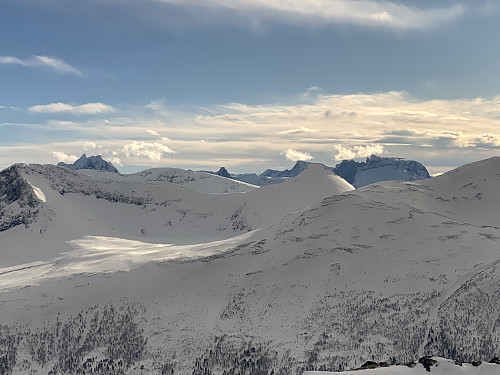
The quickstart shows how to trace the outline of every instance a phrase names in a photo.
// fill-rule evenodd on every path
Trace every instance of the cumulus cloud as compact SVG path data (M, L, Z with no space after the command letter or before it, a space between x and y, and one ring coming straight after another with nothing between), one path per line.
M165 153L174 154L175 152L166 145L156 142L134 141L123 146L122 151L127 157L134 156L143 156L148 158L153 161L160 161Z
M341 160L363 158L368 157L372 155L381 155L385 153L385 150L383 146L379 144L356 145L352 146L344 146L339 144L333 146L334 160Z
M313 158L309 153L305 152L298 151L293 149L287 149L283 151L280 154L285 156L288 160L293 161L307 161L313 159Z
M59 73L66 74L73 74L79 76L83 76L82 72L78 69L72 66L63 60L57 57L43 56L37 55L33 55L28 59L24 59L24 60L14 56L0 56L0 64L12 64L19 65L27 67L47 67Z
M114 108L105 104L96 102L97 103L87 103L82 105L74 106L70 104L57 102L44 105L37 105L33 106L28 109L30 112L37 113L66 113L76 115L92 115L115 111Z
M86 141L84 142L82 147L84 151L92 151L97 149L101 147L95 142L91 141Z
M294 1L272 0L263 1L243 0L155 0L161 3L173 4L186 7L201 7L218 10L229 10L239 15L250 16L253 21L250 25L259 30L262 20L271 19L294 23L314 22L315 24L346 23L366 26L383 27L388 27L396 29L421 29L440 26L445 22L454 20L461 16L465 10L463 6L459 5L437 8L422 8L415 6L407 6L401 3L387 0L310 0Z
M52 151L51 154L57 161L57 162L72 163L78 159L78 157L74 155L69 155L62 151Z

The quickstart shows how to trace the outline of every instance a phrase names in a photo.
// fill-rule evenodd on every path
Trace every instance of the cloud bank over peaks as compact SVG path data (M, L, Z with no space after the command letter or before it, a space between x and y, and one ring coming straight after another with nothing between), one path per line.
M43 56L37 55L33 55L28 59L24 59L24 60L14 56L0 56L0 64L7 64L20 65L26 67L47 67L59 73L64 74L71 74L79 76L83 76L83 73L78 69L72 66L63 60L57 57Z
M7 166L17 162L53 162L53 152L63 152L67 155L80 155L85 152L101 155L118 166L117 157L124 166L164 166L210 170L224 165L240 173L264 170L270 165L277 168L289 168L291 162L298 160L312 160L328 165L334 160L366 158L372 154L407 158L420 161L427 167L436 166L438 172L472 161L500 154L500 97L444 100L420 100L404 92L384 92L369 94L321 94L305 104L298 95L295 102L250 105L243 103L216 104L201 111L197 106L179 108L164 106L168 116L160 116L143 106L121 104L117 109L102 116L86 116L74 117L76 113L96 114L107 107L80 106L54 103L50 106L40 108L41 112L31 111L30 123L25 124L4 122L0 125L20 134L28 128L33 136L31 142L14 145L0 145L0 165ZM47 139L47 134L53 138L52 143L39 144L39 140ZM58 154L63 162L64 155Z

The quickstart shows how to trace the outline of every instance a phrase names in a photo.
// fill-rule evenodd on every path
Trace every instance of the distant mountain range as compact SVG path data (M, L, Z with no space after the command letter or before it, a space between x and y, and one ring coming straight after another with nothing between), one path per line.
M358 162L354 160L345 160L333 167L329 167L325 166L357 188L381 181L389 181L393 180L412 181L425 179L430 177L426 168L420 163L416 161L403 159L404 158L384 157L373 155L364 162ZM282 182L289 178L295 177L303 171L312 162L302 161L297 161L292 169L283 171L268 169L259 175L253 173L249 174L244 174L230 175L223 166L218 172L209 172L225 177L253 184L259 186L263 186Z
M411 181L429 178L429 174L426 168L420 163L416 161L403 159L404 158L384 157L373 155L364 162L358 162L354 160L345 160L333 167L324 166L357 188L381 181L399 180L406 181ZM266 186L272 184L282 183L288 179L298 176L312 162L302 161L297 161L293 168L280 171L278 170L268 169L259 175L251 173L231 175L225 167L221 167L217 172L205 171L200 172L208 173L258 186ZM85 153L72 164L68 164L60 162L56 165L61 166L74 170L95 170L115 173L119 173L112 163L105 161L100 155L87 157Z
M496 374L495 360L500 350L499 300L500 270L500 158L495 157L457 168L437 177L411 181L380 181L357 189L322 165L298 163L306 168L300 174L264 178L285 178L283 183L260 187L216 175L171 168L156 168L129 175L101 172L90 169L74 170L52 165L16 164L0 172L0 374L243 374L301 374L305 371L339 371L366 366L376 367L373 374L406 374L443 373L454 373L455 366L465 374ZM387 162L373 158L380 171L412 169L400 159ZM388 364L416 362L420 357L424 360L413 367L380 367ZM360 166L366 182L371 172L369 160ZM471 364L460 366L429 354Z

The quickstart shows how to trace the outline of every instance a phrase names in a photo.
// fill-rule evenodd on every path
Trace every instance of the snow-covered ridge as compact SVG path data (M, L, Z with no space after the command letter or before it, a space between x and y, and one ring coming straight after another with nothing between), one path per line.
M174 168L152 168L133 174L127 175L106 173L102 173L91 170L80 170L79 173L96 179L108 179L120 182L139 182L143 183L152 182L164 182L183 186L201 193L214 194L240 193L250 191L259 187L257 186L242 182L203 172L198 172L190 171Z
M124 175L89 170L75 171L50 165L33 165L17 165L11 170L18 185L24 187L11 197L0 218L5 221L5 231L22 223L27 227L22 236L19 228L3 235L4 248L9 249L24 246L29 257L24 261L48 260L69 249L67 243L88 235L133 240L152 243L191 244L227 239L249 231L269 226L286 215L304 208L330 195L352 189L346 182L320 169L306 178L291 180L281 186L260 188L221 177L208 174L174 169L154 169L131 175ZM0 255L0 261L13 265L23 260L22 252L7 251ZM13 184L5 182L1 188L11 192ZM37 252L29 251L36 242ZM1 173L9 174L10 169ZM37 188L38 196L32 186ZM14 218L12 212L18 212ZM25 200L32 205L24 204Z

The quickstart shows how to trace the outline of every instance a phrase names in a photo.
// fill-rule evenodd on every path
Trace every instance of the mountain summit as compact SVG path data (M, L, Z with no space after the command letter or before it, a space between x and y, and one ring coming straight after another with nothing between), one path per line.
M426 168L419 162L412 160L407 160L402 158L388 157L380 157L372 154L365 162L357 162L354 160L344 160L333 169L336 174L342 177L357 188L374 183L382 181L395 180L412 181L426 179L430 177Z
M116 173L120 173L119 172L112 163L107 161L103 159L101 155L87 157L85 152L81 157L72 164L67 164L63 162L60 162L56 165L64 167L74 170L87 169Z

